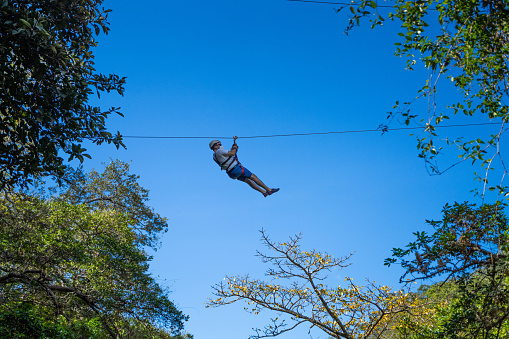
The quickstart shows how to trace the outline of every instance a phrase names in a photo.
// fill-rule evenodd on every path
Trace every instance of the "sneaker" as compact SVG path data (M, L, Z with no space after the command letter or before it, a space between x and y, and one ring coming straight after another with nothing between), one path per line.
M281 189L277 188L275 188L271 189L268 193L268 195L274 194L275 193L279 191Z

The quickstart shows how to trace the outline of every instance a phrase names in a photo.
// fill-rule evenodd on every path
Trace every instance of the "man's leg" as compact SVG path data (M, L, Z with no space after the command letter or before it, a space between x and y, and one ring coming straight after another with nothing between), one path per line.
M270 192L271 189L264 184L255 174L252 174L250 179L256 183L259 186L265 189L265 191ZM262 193L264 192L262 191L261 191Z
M245 182L254 189L262 193L265 193L265 191L261 189L258 185L253 182L254 181L248 178L245 178ZM252 178L254 175L251 176L251 177Z

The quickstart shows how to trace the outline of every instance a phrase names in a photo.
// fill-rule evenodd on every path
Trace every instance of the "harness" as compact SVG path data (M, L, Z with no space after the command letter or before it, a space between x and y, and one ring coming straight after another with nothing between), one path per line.
M244 175L244 168L240 163L236 154L232 156L229 156L224 162L220 163L216 157L216 153L214 151L213 157L214 161L220 166L221 170L223 170L223 167L222 166L227 163L233 158L233 159L226 169L227 174L230 174L236 166L240 166L242 170L242 174L240 175ZM235 162L236 160L237 164L235 166L231 167Z

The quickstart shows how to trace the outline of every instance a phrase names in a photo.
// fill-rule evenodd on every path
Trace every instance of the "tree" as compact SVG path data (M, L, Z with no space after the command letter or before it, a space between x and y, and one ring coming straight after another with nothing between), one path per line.
M23 338L52 339L56 338L61 339L85 338L90 339L101 338L100 324L93 320L80 323L76 321L68 323L63 317L49 321L43 317L37 314L36 306L27 304L14 304L8 309L4 308L0 314L0 339Z
M129 170L129 164L116 160L107 165L103 173L93 170L86 174L80 169L73 171L70 182L60 188L57 199L75 205L86 204L90 210L108 210L123 213L129 217L131 226L136 233L139 246L148 246L156 249L159 245L158 240L161 235L166 232L168 227L166 218L162 217L147 205L149 191L138 184L139 175L131 174Z
M93 36L109 32L107 17L109 10L99 9L103 0L2 0L0 5L0 189L8 185L18 185L25 186L31 182L34 176L54 175L59 180L65 175L66 167L63 157L76 158L83 162L85 156L90 158L82 144L86 139L96 144L113 143L116 147L123 146L120 134L112 135L106 128L106 118L113 113L119 113L117 107L104 110L88 105L90 94L115 91L123 95L125 79L113 74L106 75L95 72L92 49L98 45Z
M509 328L509 270L507 253L509 248L509 224L504 212L505 205L500 203L490 205L485 204L478 207L474 204L464 203L456 203L452 206L446 205L443 212L444 216L441 221L427 221L436 231L430 235L425 232L416 232L416 241L409 243L405 249L397 248L393 249L393 257L385 260L387 265L400 264L406 271L401 280L408 282L445 276L445 281L453 279L457 287L457 296L447 307L446 315L440 319L440 330L433 332L434 338L504 338Z
M444 146L451 145L458 147L460 162L465 161L479 162L484 171L476 177L483 183L483 193L489 188L504 194L503 179L507 171L500 151L501 139L506 129L505 125L509 118L509 107L507 103L509 91L509 8L509 0L395 0L383 3L393 5L388 11L377 6L378 1L360 0L357 7L352 5L347 33L364 19L368 17L373 27L382 25L388 21L396 21L401 23L400 40L397 44L395 55L406 59L407 69L412 70L419 66L423 66L428 70L429 78L423 80L423 86L418 92L416 98L403 102L397 101L393 111L389 115L390 121L396 119L408 125L412 123L422 127L424 131L417 135L419 156L424 159L433 174L440 174L453 167L456 163L445 169L440 169L437 162ZM438 127L447 120L451 121L459 115L480 118L475 121L499 123L499 132L483 135L479 130L475 138L470 139L441 137L438 133ZM501 180L499 185L488 185L488 174L497 160L501 171ZM460 98L450 102L449 95L440 96L442 87L452 83ZM423 98L427 99L427 115L418 113L420 106L414 109L416 102Z
M418 302L426 303L426 311L421 313L419 317L404 315L394 322L393 330L394 338L416 339L461 338L506 338L509 334L509 322L503 321L489 331L482 325L493 320L485 314L480 317L479 309L484 308L481 291L477 290L473 293L465 293L465 289L455 281L436 283L430 286L422 285L414 295Z
M394 319L390 335L386 338L425 339L439 338L439 334L442 328L441 325L445 322L444 319L448 317L451 309L450 306L457 294L457 286L453 281L445 283L437 283L430 286L426 285L421 285L417 291L411 293L413 299L416 304L420 304L423 308L418 316L414 316L410 314L403 314Z
M187 318L168 298L168 291L160 286L148 272L150 257L144 250L145 245L155 246L151 239L157 239L156 233L167 230L166 220L160 217L145 205L147 191L137 184L136 177L129 174L127 165L113 161L102 175L95 172L89 175L98 180L78 183L70 187L87 192L94 192L102 199L110 201L121 201L125 203L121 209L109 204L99 205L100 200L89 199L82 203L75 203L70 192L46 198L39 195L16 192L5 195L0 201L0 312L8 312L14 306L20 303L35 305L40 317L54 321L61 316L70 321L78 319L99 321L103 331L113 338L122 337L134 327L147 331L153 328L168 329L170 334L179 334ZM103 178L109 173L120 174L114 178ZM131 188L126 192L121 189L127 186Z
M0 339L22 338L55 339L100 339L108 337L108 333L102 328L99 319L72 319L72 321L67 321L64 317L54 318L49 318L44 314L42 309L30 304L15 304L10 306L8 310L4 308L4 312L0 313ZM180 334L173 336L163 329L157 328L145 322L134 321L132 319L127 326L124 326L119 329L120 337L134 339L192 339L194 336L187 334Z
M334 258L326 253L321 253L315 250L309 251L302 251L299 244L300 235L290 238L290 242L276 243L270 240L262 230L262 242L276 254L268 255L257 252L263 262L271 264L272 268L268 269L267 274L273 281L266 282L246 276L226 277L224 281L214 286L214 293L218 298L209 301L208 306L221 306L244 300L249 304L245 309L249 312L256 314L265 309L277 312L280 316L272 319L272 323L263 329L256 329L256 333L250 338L274 337L292 330L301 324L307 323L310 327L317 327L332 338L381 338L390 326L393 319L399 314L407 312L419 312L419 308L410 303L409 294L403 291L392 291L386 286L377 286L371 283L364 287L356 285L350 278L346 278L347 287L329 288L321 283L327 278L327 272L347 267L350 256L343 258ZM288 281L289 285L285 286L274 283L276 279ZM289 321L278 317L288 316Z
M396 0L389 2L393 8L386 12L378 7L377 1L361 0L358 7L350 6L351 13L347 32L361 24L361 20L369 17L373 28L394 20L401 24L400 41L396 43L396 55L406 59L407 69L412 70L419 66L426 67L429 75L414 99L401 103L397 101L388 117L390 122L397 120L407 125L416 124L424 129L417 136L419 156L424 159L432 174L440 174L459 163L467 160L481 165L482 172L475 177L482 183L482 206L465 203L445 206L443 221L429 221L435 232L430 236L424 232L416 232L416 240L403 249L394 249L393 258L386 260L387 264L400 263L406 270L403 282L436 278L453 279L458 287L458 296L448 304L435 307L435 311L445 310L443 316L436 319L437 328L430 331L420 331L428 325L415 326L412 338L501 338L507 336L509 302L508 298L507 241L507 221L504 214L505 204L483 204L487 190L498 192L497 201L509 195L504 179L508 171L501 153L502 140L509 117L508 97L509 93L509 0ZM473 138L450 138L437 131L444 121L458 121L461 115L476 118L475 122L489 122L498 125L496 133L482 134L479 129ZM447 146L457 146L460 160L443 170L439 168L438 161ZM500 182L492 185L491 178L495 165L499 166ZM423 97L427 102L427 115L418 112L421 106L414 107ZM457 95L441 95L441 90L451 83Z
M421 65L428 69L429 76L415 98L404 103L397 102L389 116L390 121L399 120L408 125L417 124L423 127L423 132L416 137L420 154L434 174L440 174L458 163L453 164L444 170L439 169L438 160L447 145L458 147L460 162L480 163L483 172L475 176L482 184L482 204L478 207L474 204L464 203L444 206L444 218L440 221L428 221L435 233L415 232L416 240L403 249L394 249L393 258L387 259L386 264L400 263L406 270L403 281L411 281L438 278L453 279L458 287L457 297L441 309L445 310L432 332L421 331L424 327L416 326L413 335L417 338L499 338L507 336L509 310L507 256L507 222L504 212L505 204L484 204L485 194L488 190L498 192L497 201L509 195L504 179L508 171L501 153L502 140L509 117L508 95L509 91L509 66L507 62L509 54L509 0L420 0L416 1L394 0L390 12L382 14L375 1L362 0L359 7L352 7L348 31L360 23L362 19L370 17L372 27L384 24L388 20L397 21L403 25L395 55L406 58L407 69L412 70ZM498 125L497 132L484 135L479 131L471 139L445 137L437 129L446 120L458 119L460 115L477 118L475 122L490 122ZM415 105L422 97L428 100L427 118L416 112ZM448 82L458 93L453 99L441 97L441 91ZM499 168L500 182L493 185L489 179L496 163Z

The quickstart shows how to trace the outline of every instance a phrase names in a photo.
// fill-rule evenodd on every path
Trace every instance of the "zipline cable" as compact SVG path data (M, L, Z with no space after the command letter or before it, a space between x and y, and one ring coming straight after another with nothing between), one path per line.
M285 137L304 136L317 135L340 134L357 133L378 132L382 132L384 133L390 131L407 130L426 129L426 127L403 127L399 128L385 128L357 130L322 132L301 133L283 134L264 135L246 136L239 136L238 139L270 138L277 137ZM125 138L148 139L228 139L232 138L231 136L227 137L209 136L145 136L127 135L121 137ZM434 126L434 128L441 128L464 127L474 126L495 125L499 125L500 123L491 122L489 123L482 123L462 124L439 126Z
M346 2L332 2L326 1L306 0L288 0L286 1L297 2L309 3L322 4L331 4L349 6L359 6L362 4L354 2L353 1L348 3ZM394 8L394 6L386 5L376 5L376 8ZM434 8L427 8L427 10L437 11L436 10L438 9Z
M301 2L308 3L327 4L346 5L354 6L358 6L361 4L354 2L348 2L350 3L342 2L333 2L325 1L305 0L288 0L286 1ZM393 8L393 6L385 5L377 5L377 7L388 8Z

